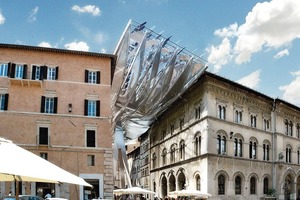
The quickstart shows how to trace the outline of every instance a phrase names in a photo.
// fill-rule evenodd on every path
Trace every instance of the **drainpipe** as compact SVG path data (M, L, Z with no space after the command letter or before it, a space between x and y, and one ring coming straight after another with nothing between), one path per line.
M272 122L272 141L273 145L272 158L272 188L276 189L277 187L276 167L276 163L275 165L277 159L276 154L277 156L277 146L276 129L276 117L277 119L276 110L276 103L274 98L273 102L272 113L271 112Z

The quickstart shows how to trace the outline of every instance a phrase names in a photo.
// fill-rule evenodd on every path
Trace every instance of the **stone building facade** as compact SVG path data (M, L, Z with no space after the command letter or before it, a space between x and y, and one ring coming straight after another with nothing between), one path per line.
M22 147L42 157L68 171L83 178L95 187L90 189L82 186L64 184L26 183L20 183L20 194L36 194L42 196L49 192L56 196L71 199L112 198L113 182L111 120L111 102L110 91L116 59L114 55L29 46L4 44L0 44L0 115L1 121L0 136L10 140ZM10 190L14 191L13 183L0 182L1 196L7 194ZM31 164L29 160L28 163L20 163L20 167Z
M279 199L298 199L300 195L300 108L279 99L274 99L229 80L208 72L204 72L197 82L190 87L185 93L162 114L154 122L149 130L150 144L149 152L150 164L150 189L156 192L157 196L163 198L171 191L186 189L196 189L212 195L209 199L261 199L265 197L275 196Z

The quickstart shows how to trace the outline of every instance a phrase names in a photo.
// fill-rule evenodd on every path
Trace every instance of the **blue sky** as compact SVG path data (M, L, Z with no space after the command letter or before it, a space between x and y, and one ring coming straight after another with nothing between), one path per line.
M175 42L207 60L209 66L208 70L229 79L240 83L250 88L274 98L278 97L295 105L300 106L300 22L300 0L271 0L267 1L247 0L93 0L88 1L70 0L28 0L24 1L16 0L2 0L0 4L0 43L18 44L97 52L113 54L115 48L125 27L130 19L141 23L147 21L146 26L158 33L162 33L165 38L171 36L171 41Z

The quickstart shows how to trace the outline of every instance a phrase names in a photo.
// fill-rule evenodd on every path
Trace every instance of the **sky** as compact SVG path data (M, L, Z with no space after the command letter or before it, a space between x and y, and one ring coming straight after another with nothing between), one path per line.
M300 107L300 0L271 0L267 1L251 0L88 0L28 0L24 1L18 0L0 0L0 43L48 47L113 54L116 47L129 20L133 20L139 23L147 22L146 26L167 38L197 55L207 60L208 71L241 84L263 94L273 98L279 98Z

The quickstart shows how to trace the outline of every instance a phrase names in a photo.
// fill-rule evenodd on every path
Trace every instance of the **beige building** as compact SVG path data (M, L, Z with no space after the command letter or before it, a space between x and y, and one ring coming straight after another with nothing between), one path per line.
M22 147L42 157L68 171L85 179L89 183L95 188L85 188L81 186L65 184L20 183L20 194L36 194L42 196L50 192L56 196L71 199L112 198L113 182L111 120L111 98L110 93L116 59L115 55L38 47L4 44L0 44L0 115L1 121L0 136L10 140ZM7 194L10 190L14 191L13 183L0 182L1 196ZM31 164L29 159L28 163L20 163L20 167Z
M212 195L209 199L260 199L271 196L275 193L276 199L298 199L300 195L300 108L278 99L274 99L231 81L208 72L204 72L197 82L191 87L174 103L164 113L160 115L152 125L149 131L150 141L149 155L150 159L150 189L156 192L157 196L164 198L170 191L186 189L196 189Z

